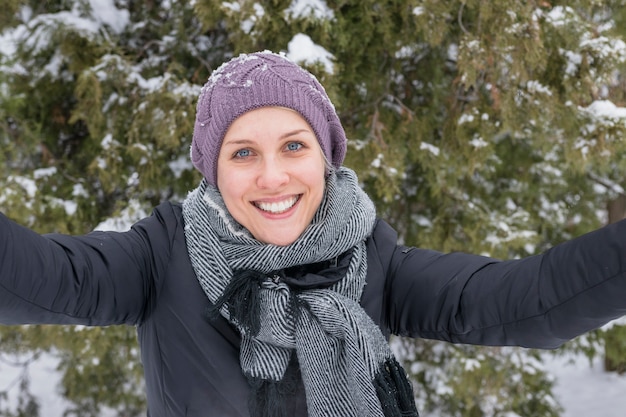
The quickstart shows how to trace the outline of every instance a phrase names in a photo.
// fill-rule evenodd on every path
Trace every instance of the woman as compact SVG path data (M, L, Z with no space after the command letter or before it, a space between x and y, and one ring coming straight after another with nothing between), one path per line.
M551 348L626 313L626 222L617 223L558 246L540 255L510 262L460 253L446 254L398 245L396 231L377 217L371 200L360 190L355 173L341 165L347 148L345 133L326 92L313 76L279 54L264 52L237 56L214 72L200 94L191 152L192 162L205 179L181 204L163 203L126 233L97 232L77 237L53 235L40 236L0 216L0 316L3 324L42 323L105 325L126 323L137 326L145 373L149 416L417 416L409 382L386 344L390 334L476 344Z

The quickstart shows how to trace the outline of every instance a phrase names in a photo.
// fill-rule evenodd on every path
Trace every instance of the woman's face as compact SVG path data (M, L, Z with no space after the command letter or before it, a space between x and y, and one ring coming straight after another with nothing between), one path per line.
M265 107L247 112L234 121L227 131L218 157L217 174L217 186L232 217L250 231L257 240L267 243L284 246L294 242L310 223L322 200L325 186L325 162L320 146L312 129L304 118L293 110L280 107Z

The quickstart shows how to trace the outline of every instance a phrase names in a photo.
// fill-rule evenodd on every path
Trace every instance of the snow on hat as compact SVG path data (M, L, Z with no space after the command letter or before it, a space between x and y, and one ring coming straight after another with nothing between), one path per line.
M329 162L337 168L342 164L346 151L346 135L334 108L324 89L314 76L284 56L268 51L243 54L223 64L213 72L201 91L198 102L191 149L191 159L193 164L203 175L210 184L216 185L218 155L226 132L234 120L248 111L268 106L280 106L295 110L307 121L313 130L324 154Z

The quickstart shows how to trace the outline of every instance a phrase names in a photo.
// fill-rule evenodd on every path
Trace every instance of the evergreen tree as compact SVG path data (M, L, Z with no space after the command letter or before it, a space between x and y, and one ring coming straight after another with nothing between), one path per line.
M327 88L350 137L347 165L356 170L382 215L399 230L404 243L446 251L458 250L506 258L530 255L606 223L606 203L623 195L626 160L626 90L623 77L626 58L626 0L559 2L393 0L303 1L238 1L152 2L68 0L46 1L10 0L0 21L5 52L0 58L0 211L39 232L84 233L96 227L125 227L165 199L180 200L200 180L188 161L196 98L209 73L228 57L241 52L269 49L299 57L304 39L328 58L303 62ZM551 383L542 370L538 353L521 349L454 346L437 342L400 340L396 345L415 381L420 409L451 416L501 416L511 412L526 416L557 416L559 411L550 398ZM118 327L95 329L34 326L0 328L0 349L6 352L51 352L60 359L64 395L76 406L67 412L76 416L96 416L103 405L125 416L142 415L141 371L133 329ZM24 394L22 415L38 415L34 403ZM602 333L593 333L585 339L601 350ZM13 411L4 408L0 392L0 416L12 416Z
M0 63L0 150L0 209L10 217L40 232L85 233L95 228L126 228L132 221L148 214L153 206L166 199L180 200L199 179L187 158L197 97L201 85L215 66L223 61L226 37L222 29L204 29L187 3L65 0L41 2L16 0L10 3L12 18L2 20L4 54ZM125 327L94 329L36 326L17 329L0 327L0 348L7 353L50 351L60 359L59 370L63 375L61 393L75 405L67 413L77 417L98 416L102 407L108 407L125 416L145 415L142 372L134 329ZM2 410L0 401L0 415L12 416L11 410ZM25 413L26 405L16 412Z

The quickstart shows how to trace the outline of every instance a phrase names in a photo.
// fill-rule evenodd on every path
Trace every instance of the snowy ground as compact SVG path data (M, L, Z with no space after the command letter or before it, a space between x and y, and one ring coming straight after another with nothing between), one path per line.
M591 366L587 358L582 356L572 356L568 358L555 358L550 356L545 362L546 367L557 379L556 387L553 392L565 410L562 417L579 417L583 416L604 417L623 417L626 413L626 375L620 375L604 372L601 359L596 359ZM569 363L570 358L574 363Z
M582 416L605 417L623 417L626 413L626 376L603 372L601 360L597 360L591 366L586 358L582 356L573 356L562 358L555 358L551 356L546 356L546 368L556 377L556 385L554 392L556 396L565 409L562 417L578 417ZM56 392L59 376L55 371L55 361L50 358L44 358L31 365L31 385L32 391L40 401L41 409L46 410L45 417L62 417L66 404ZM16 379L19 375L18 368L0 360L0 391L7 389Z
M50 357L44 357L30 364L30 374L31 391L36 398L40 401L40 410L46 410L46 417L62 417L68 403L56 392L60 380L60 376L55 370L56 361ZM16 398L14 394L18 391L17 384L21 374L21 367L13 366L10 362L17 362L16 358L9 356L2 356L3 359L0 363L0 391L9 390L11 400Z

